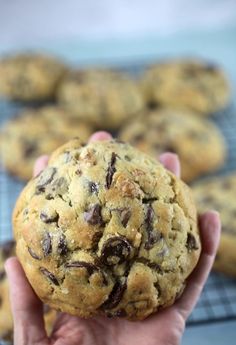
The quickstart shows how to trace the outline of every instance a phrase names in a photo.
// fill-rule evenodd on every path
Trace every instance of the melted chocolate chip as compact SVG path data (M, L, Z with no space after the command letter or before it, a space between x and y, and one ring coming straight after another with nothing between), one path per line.
M111 187L113 176L116 171L115 165L117 156L114 152L112 152L111 159L111 160L108 167L107 171L106 180L106 188L109 189Z
M99 270L99 268L93 264L88 262L82 261L76 261L68 263L64 266L67 268L85 268L90 276L91 275L94 273L94 272Z
M101 213L101 209L102 209L100 205L99 204L95 204L91 206L90 206L88 210L85 212L84 213L84 220L88 223L92 225L97 225L101 226L104 224Z
M147 233L147 240L144 246L145 249L151 249L155 243L159 241L162 237L161 233L155 231L154 233L153 229L154 212L151 206L149 205L147 209L145 220L145 224Z
M152 262L146 258L142 257L139 258L138 259L137 257L136 262L141 263L160 273L162 273L162 270L160 265L156 263Z
M0 273L0 281L1 281L5 278L6 274L4 270L1 270Z
M56 211L49 213L44 212L46 211L42 211L40 214L40 218L44 223L48 223L57 222L59 218L59 216L57 212Z
M13 251L15 245L15 241L13 240L9 240L11 241L8 241L2 244L1 245L2 252L4 259L6 259L12 255L12 251Z
M38 147L37 143L33 142L26 142L24 148L24 157L29 158L35 155L37 151Z
M49 186L47 190L48 192L47 196L54 197L59 196L63 196L68 190L68 184L65 178L63 177L61 177L53 181L53 183Z
M58 251L59 255L66 255L68 251L66 240L66 239L64 234L62 234L59 239L58 246Z
M120 212L121 224L122 222L123 227L126 227L130 218L132 213L131 212L129 209L125 208L123 209L121 209Z
M100 272L101 276L102 274L103 282L106 286L107 284L108 283L104 274L100 269L99 267L92 263L87 262L83 261L74 261L76 262L71 262L65 265L66 268L84 268L86 269L89 276L96 272Z
M44 255L44 256L48 256L51 253L52 249L51 237L49 233L47 232L46 232L43 240L42 241L42 247Z
M99 187L98 183L90 181L89 184L89 189L90 193L98 194L99 188Z
M29 253L33 258L37 260L41 260L41 258L29 247L28 246L28 251Z
M42 172L38 177L39 177L38 182L36 188L36 193L44 192L45 190L45 186L49 184L53 179L53 178L56 173L56 168L52 167L48 167L50 168L47 168L43 171Z
M121 236L116 236L111 238L110 238L104 243L101 251L101 255L100 259L103 264L109 265L113 265L120 264L129 258L131 251L131 247L132 249L130 242L125 238Z
M189 251L193 250L197 250L198 248L195 237L190 233L188 233L187 238L186 246Z
M107 300L102 304L101 308L104 309L112 309L116 307L120 302L127 287L127 284L125 279L125 282L122 284L121 282L117 281L114 286Z
M44 267L40 267L39 269L43 275L44 274L54 285L59 286L59 283L56 277L50 272L45 268Z

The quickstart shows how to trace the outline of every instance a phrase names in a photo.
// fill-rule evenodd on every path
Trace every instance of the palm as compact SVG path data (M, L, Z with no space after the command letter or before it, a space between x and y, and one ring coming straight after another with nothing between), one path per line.
M132 322L120 319L110 319L99 317L93 319L85 320L65 314L61 314L58 318L52 336L52 345L64 345L64 342L73 345L101 345L110 345L114 344L118 345L129 344L143 345L170 344L178 344L184 329L185 322L181 315L175 307L171 307L144 321L140 322Z

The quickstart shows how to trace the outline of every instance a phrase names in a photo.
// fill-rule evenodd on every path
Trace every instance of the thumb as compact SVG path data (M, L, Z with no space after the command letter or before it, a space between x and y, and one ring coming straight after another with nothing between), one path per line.
M32 345L36 344L45 345L49 344L44 326L42 302L38 298L32 289L17 258L14 257L7 260L5 264L5 267L9 281L10 289L10 298L14 324L14 345Z

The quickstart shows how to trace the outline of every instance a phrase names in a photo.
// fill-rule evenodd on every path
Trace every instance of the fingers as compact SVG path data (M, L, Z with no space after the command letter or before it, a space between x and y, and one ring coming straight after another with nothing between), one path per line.
M99 131L97 132L96 132L90 137L89 142L100 141L113 139L112 138L111 134L107 133L109 132L103 131Z
M23 344L28 345L32 345L38 343L48 345L46 332L45 331L43 317L43 310L42 303L35 294L27 280L24 272L17 258L14 257L7 260L5 264L5 267L9 281L10 289L10 298L14 324L14 345L19 345Z
M172 153L167 152L160 155L159 160L163 165L163 166L174 174L178 177L180 177L181 170L180 166L180 162L178 157L177 155Z
M33 174L34 177L38 175L47 165L48 164L49 156L45 155L43 155L39 157L36 161L34 165Z
M198 263L195 269L188 279L187 286L183 294L180 299L176 302L175 306L184 318L186 320L189 315L192 311L199 298L205 283L207 279L213 264L219 243L220 237L221 225L220 218L218 213L214 211L210 211L200 216L199 221L200 232L201 236L202 248L202 252Z

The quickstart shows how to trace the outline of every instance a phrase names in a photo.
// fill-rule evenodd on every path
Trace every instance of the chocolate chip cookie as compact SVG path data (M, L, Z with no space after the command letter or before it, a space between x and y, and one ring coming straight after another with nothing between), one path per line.
M12 100L25 101L42 101L52 99L54 98L56 90L67 69L63 63L53 57L37 54L18 54L20 55L5 57L0 62L0 94Z
M177 108L192 110L196 111L200 114L205 115L209 115L218 111L222 110L227 107L230 101L230 86L224 73L217 65L200 60L182 59L184 60L171 60L150 66L144 74L141 82L147 103L151 105L160 104L170 106Z
M127 144L114 141L93 142L85 146L76 138L60 148L52 154L48 167L28 183L18 200L13 215L14 231L17 242L17 253L29 280L37 294L44 302L59 310L83 317L88 317L99 314L104 314L110 317L124 317L131 320L141 320L158 310L172 304L184 289L185 281L197 263L201 248L197 223L196 211L189 188L154 159Z
M67 142L70 138L79 136L85 142L93 131L90 125L84 122L69 117L68 113L59 107L53 106L46 106L36 110L34 109L25 111L17 117L7 123L0 132L0 155L4 165L9 172L21 179L28 180L32 177L32 171L36 158L43 154L49 154L59 146Z
M58 98L59 102L77 117L81 119L85 119L95 125L97 129L116 129L127 119L133 116L143 108L144 108L144 101L139 86L127 75L109 70L87 70L85 71L75 71L67 78L62 83L58 91Z
M156 157L161 153L167 151L177 153L180 159L182 172L182 176L183 180L188 182L207 172L212 171L220 167L224 162L226 155L226 148L224 140L221 134L214 124L204 119L200 119L189 111L182 111L169 108L160 108L155 111L151 111L128 123L121 131L119 136L121 140L127 141L139 149Z
M222 232L220 244L214 266L215 269L229 275L236 277L236 196L236 175L235 173L231 175L213 178L200 182L194 186L194 193L200 213L211 209L215 209L220 213L222 224Z
M4 268L4 264L7 258L15 255L15 241L7 241L7 242L0 244L0 340L13 341L13 322L10 304L9 295L9 285L6 274ZM44 316L45 326L48 334L50 334L53 328L54 323L56 318L57 312L46 305L44 305Z

